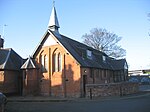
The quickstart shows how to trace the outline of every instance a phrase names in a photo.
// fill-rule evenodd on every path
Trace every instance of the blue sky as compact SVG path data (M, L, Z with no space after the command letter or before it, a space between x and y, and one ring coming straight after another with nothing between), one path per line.
M93 28L104 28L111 32L115 33L119 36L123 37L119 44L127 51L126 58L129 65L129 69L133 69L150 68L150 36L148 36L148 32L150 32L150 21L148 21L147 13L150 13L150 0L63 0L65 1L59 0L55 0L55 5L60 26L60 33L78 41L82 42L82 35L89 32ZM52 8L52 0L0 0L0 34L3 35L3 30L4 28L5 48L13 48L21 57L26 58L32 54L47 29L47 27L49 20ZM9 26L2 27L6 24Z

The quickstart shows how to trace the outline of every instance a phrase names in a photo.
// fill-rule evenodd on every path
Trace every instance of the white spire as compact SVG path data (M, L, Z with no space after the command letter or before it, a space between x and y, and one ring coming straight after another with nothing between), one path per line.
M58 28L60 28L57 16L56 11L54 4L54 0L53 3L53 7L50 18L48 26L49 29L53 31L58 31Z

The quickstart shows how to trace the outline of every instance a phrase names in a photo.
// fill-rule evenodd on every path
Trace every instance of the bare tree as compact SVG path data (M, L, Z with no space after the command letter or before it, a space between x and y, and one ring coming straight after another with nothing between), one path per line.
M92 31L91 29L89 34L87 34L87 33L82 36L83 40L84 38L83 42L87 45L92 47L107 54L108 56L116 58L121 58L125 56L126 56L126 49L125 51L122 47L121 49L121 46L117 44L122 38L123 37L120 37L113 33L108 32L106 29L97 28L93 28Z

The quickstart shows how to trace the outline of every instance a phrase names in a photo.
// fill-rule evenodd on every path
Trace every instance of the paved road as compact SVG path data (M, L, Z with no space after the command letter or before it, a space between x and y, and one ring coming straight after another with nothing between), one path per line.
M7 111L8 112L150 112L150 93L143 96L131 98L122 99L104 100L96 100L80 101L62 102L8 102L7 107L6 105Z

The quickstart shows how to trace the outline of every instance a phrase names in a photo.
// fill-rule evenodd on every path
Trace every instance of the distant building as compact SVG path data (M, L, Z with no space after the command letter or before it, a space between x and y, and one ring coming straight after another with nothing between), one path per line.
M143 69L141 70L134 70L128 71L128 76L130 77L128 77L130 82L137 82L143 84L150 84L150 69Z
M138 70L132 70L128 71L128 75L131 76L144 76L148 75L146 76L150 75L150 69L142 69Z

